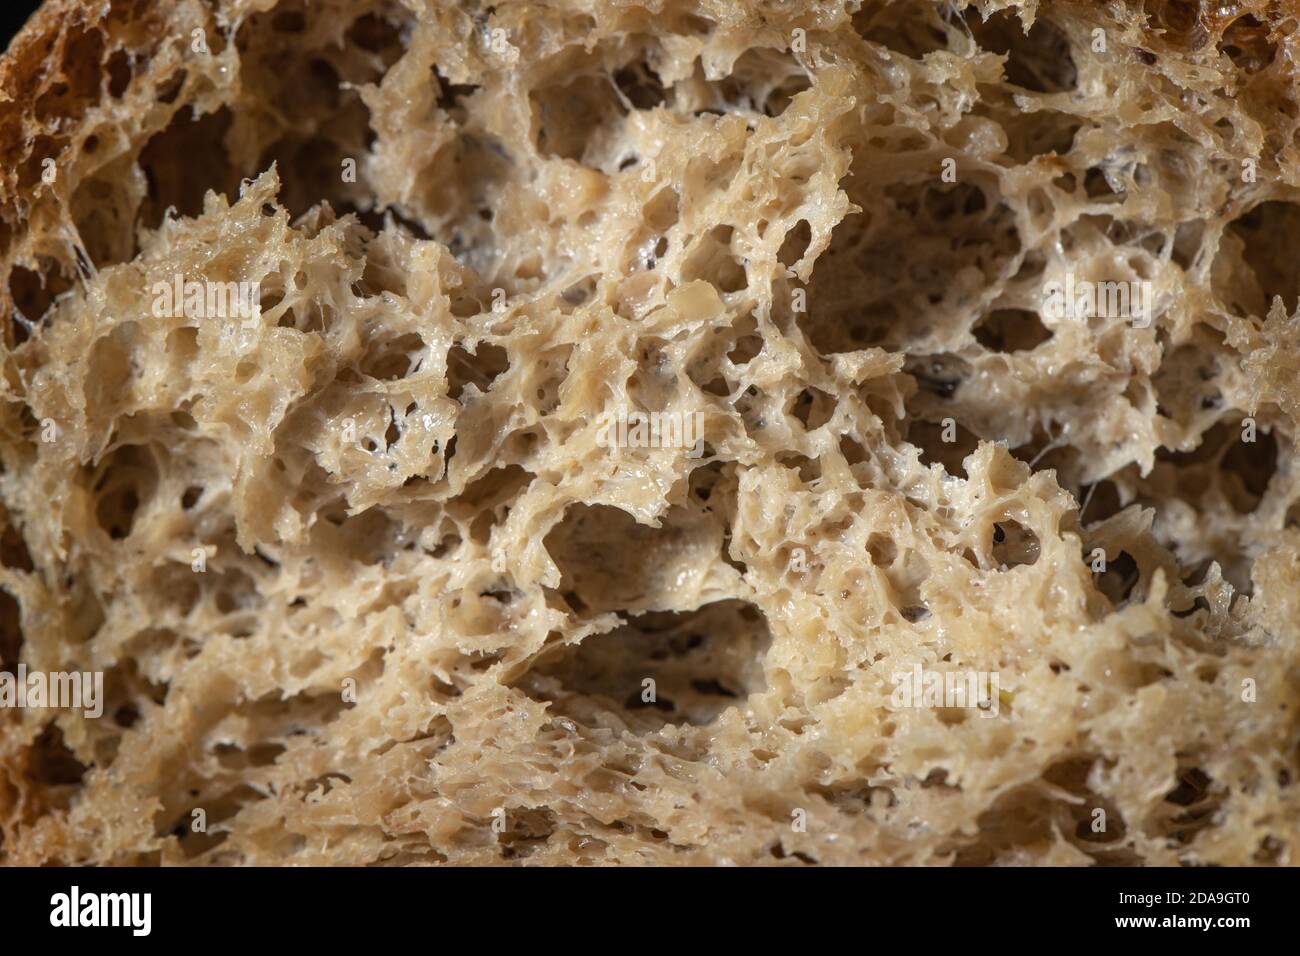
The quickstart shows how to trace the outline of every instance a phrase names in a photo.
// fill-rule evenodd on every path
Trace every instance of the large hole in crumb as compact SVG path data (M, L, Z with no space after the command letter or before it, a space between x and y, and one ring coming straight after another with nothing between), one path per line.
M789 52L762 48L751 48L743 52L736 60L729 75L717 80L708 80L701 65L697 64L692 75L674 84L671 91L672 108L682 115L691 115L712 122L712 117L728 114L755 113L773 117L778 116L787 109L792 99L811 85L808 75L796 56Z
M811 230L807 220L800 220L795 225L786 235L778 253L778 259L782 265L789 269L798 264L804 256L811 241Z
M633 108L640 110L650 110L662 105L665 98L664 87L659 77L646 62L639 60L625 65L614 74L614 83Z
M980 813L976 820L977 833L955 851L954 862L955 866L987 866L996 864L1004 855L1014 861L1019 849L1028 846L1050 844L1059 828L1060 803L1036 786L1016 786L1002 793L990 808Z
M36 739L28 752L26 774L28 780L45 793L40 794L51 807L65 808L71 800L73 791L81 784L86 768L66 745L62 731L56 724L50 723Z
M14 673L20 660L24 637L21 625L20 604L14 595L4 588L0 588L0 671Z
M718 559L724 545L724 531L714 496L707 505L697 501L670 509L657 527L638 523L630 514L610 506L570 505L563 520L545 536L544 545L561 572L560 595L575 613L585 617L612 610L635 612L662 608L664 602L697 594L699 571Z
M1253 274L1257 289L1245 290L1246 301L1235 304L1256 315L1266 316L1273 296L1281 296L1288 314L1294 311L1300 301L1300 257L1296 256L1291 243L1282 237L1300 236L1300 205L1282 201L1272 201L1259 204L1229 225L1228 232L1243 242L1242 258Z
M918 348L922 342L952 341L965 334L977 295L1009 270L1021 246L1015 215L1007 204L997 199L994 185L884 182L868 151L861 151L847 184L852 201L873 213L848 216L834 228L829 248L818 259L801 309L794 289L787 298L778 293L774 305L783 312L792 312L799 327L819 352L826 355L876 346L896 351Z
M509 368L508 354L504 348L480 341L473 353L458 345L451 348L448 353L448 397L459 402L467 385L472 384L482 393L488 392L493 381Z
M470 538L480 544L488 544L491 529L508 515L511 503L521 495L535 476L520 466L512 465L494 468L481 477L468 484L463 492L447 504L448 513L463 525L469 525Z
M113 99L120 99L129 87L132 78L131 57L125 49L119 49L109 56L105 69L105 75L107 83L107 92Z
M5 525L3 531L0 535L0 565L23 572L30 572L34 570L34 565L25 540L19 529L12 525Z
M365 52L376 56L382 66L381 73L386 72L406 52L402 32L410 26L405 22L406 13L400 6L388 5L383 13L368 13L356 20L349 28L347 34L348 43Z
M147 197L140 210L141 223L148 229L157 229L168 207L185 217L194 217L202 213L204 196L209 189L229 197L238 197L240 174L232 165L223 143L232 123L232 115L227 107L214 112L195 117L190 109L181 109L167 128L154 136L140 153L139 164L145 175L148 186Z
M99 338L90 348L88 380L85 387L88 407L100 415L107 416L115 409L129 402L131 381L139 371L136 356L141 337L139 323L128 320L114 327L110 333Z
M553 711L592 726L625 724L640 732L652 732L667 724L708 725L730 706L744 706L747 697L765 687L763 661L771 639L764 616L751 604L734 600L716 602L688 612L653 612L635 616L608 634L587 637L581 644L553 651L521 682L534 696L551 701Z
M814 431L830 420L835 411L836 403L834 396L814 387L810 386L798 394L790 413L801 422L807 432Z
M17 314L13 315L10 330L12 345L18 345L27 340L37 324L42 321L57 297L72 287L72 280L65 278L57 265L50 261L42 262L43 271L38 273L16 265L9 272L10 295Z
M868 4L853 15L852 23L855 30L868 41L881 44L892 51L919 60L927 54L948 49L947 27L942 20L942 8L939 4L923 3L904 4Z
M366 351L360 366L361 373L381 381L394 381L402 379L418 371L425 359L426 349L423 339L417 333L409 332L392 339L379 336L367 343Z
M151 498L157 485L158 477L157 465L148 449L142 446L122 446L102 462L94 484L96 500L96 515L99 526L114 540L120 540L129 536L133 530L138 510L142 504Z
M1127 552L1121 551L1107 558L1104 571L1094 572L1093 580L1097 589L1107 597L1113 607L1119 608L1128 600L1140 578L1140 571L1136 562Z
M1271 64L1276 56L1277 45L1271 40L1269 27L1252 14L1246 14L1234 20L1224 32L1218 48L1230 58L1236 68L1247 73L1259 72Z
M747 274L743 263L730 251L734 231L731 226L724 224L717 226L693 242L682 270L682 281L687 282L702 279L709 282L721 293L731 293L746 289L748 282Z
M622 122L624 109L608 77L602 74L598 76L579 76L565 85L540 89L531 93L537 146L541 155L559 157L598 166L606 155L612 153Z
M973 335L984 347L996 352L1011 352L1030 351L1052 337L1052 332L1045 327L1037 313L1022 309L998 309L991 312L974 327Z
M1200 831L1212 824L1215 813L1223 799L1223 791L1207 773L1197 766L1187 766L1185 762L1178 772L1175 786L1164 796L1165 805L1158 811L1154 827L1163 835L1184 845L1191 842Z
M963 461L978 448L978 437L954 419L949 419L933 422L917 418L910 421L907 430L907 440L921 451L921 462L927 466L938 462L950 476L968 478Z
M1277 468L1278 454L1278 444L1273 433L1256 430L1254 442L1245 441L1240 435L1228 443L1219 464L1224 494L1238 513L1247 514L1253 512L1261 501Z
M1073 90L1077 82L1077 71L1067 35L1040 14L1035 20L1032 28L1026 33L1023 23L1014 11L999 11L984 21L973 6L964 13L967 26L981 48L1007 57L1004 66L1004 74L1008 83L1039 93L1057 93Z
M995 562L1001 567L1008 568L1034 564L1039 556L1040 544L1036 535L1017 521L1008 519L995 523L993 529L991 553Z

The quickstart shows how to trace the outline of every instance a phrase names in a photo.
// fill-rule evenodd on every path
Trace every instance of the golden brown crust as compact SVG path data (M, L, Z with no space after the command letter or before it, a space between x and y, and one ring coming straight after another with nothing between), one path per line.
M1300 811L1300 475L1296 451L1300 278L1287 244L1300 237L1295 5L1088 3L845 3L421 2L366 0L85 3L50 0L0 59L0 314L5 315L0 400L0 667L104 671L106 714L0 709L0 860L16 863L1150 863L1294 863ZM1001 675L997 717L893 703L891 677L915 668ZM1078 323L1047 310L1044 283L1065 277L1151 283L1152 324L1103 315ZM601 445L599 414L617 406L702 419L705 453ZM155 307L159 288L191 280L257 283L264 313L249 325Z

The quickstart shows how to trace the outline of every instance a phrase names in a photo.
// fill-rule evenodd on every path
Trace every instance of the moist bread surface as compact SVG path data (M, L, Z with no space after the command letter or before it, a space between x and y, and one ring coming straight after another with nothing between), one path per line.
M1239 864L1296 862L1300 739L1300 503L1295 442L1300 409L1300 184L1296 6L1269 2L521 2L330 0L49 0L0 61L0 500L0 670L103 672L104 716L68 709L0 708L0 861L18 864ZM997 674L997 698L986 709L897 705L898 674ZM700 447L610 447L602 416L622 411L702 424ZM1045 289L1111 281L1149 294L1149 315L1059 315ZM261 312L250 321L164 301L175 288L256 288Z

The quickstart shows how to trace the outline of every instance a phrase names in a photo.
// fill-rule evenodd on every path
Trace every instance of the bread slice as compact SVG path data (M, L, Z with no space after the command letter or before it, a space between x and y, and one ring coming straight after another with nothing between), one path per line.
M49 0L0 61L0 295L4 325L0 439L0 671L103 675L102 709L0 707L0 860L14 864L1239 864L1296 862L1300 734L1300 496L1296 457L1300 208L1293 4L1132 2L585 2L325 0Z

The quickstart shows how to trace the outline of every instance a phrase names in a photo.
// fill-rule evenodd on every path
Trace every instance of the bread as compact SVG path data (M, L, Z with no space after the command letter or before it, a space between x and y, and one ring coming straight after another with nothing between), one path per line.
M0 859L9 864L1290 864L1297 858L1300 683L1300 387L1297 9L1293 2L776 2L253 0L49 0L0 61L0 296L3 300L1 668L103 674L104 710L0 708Z

